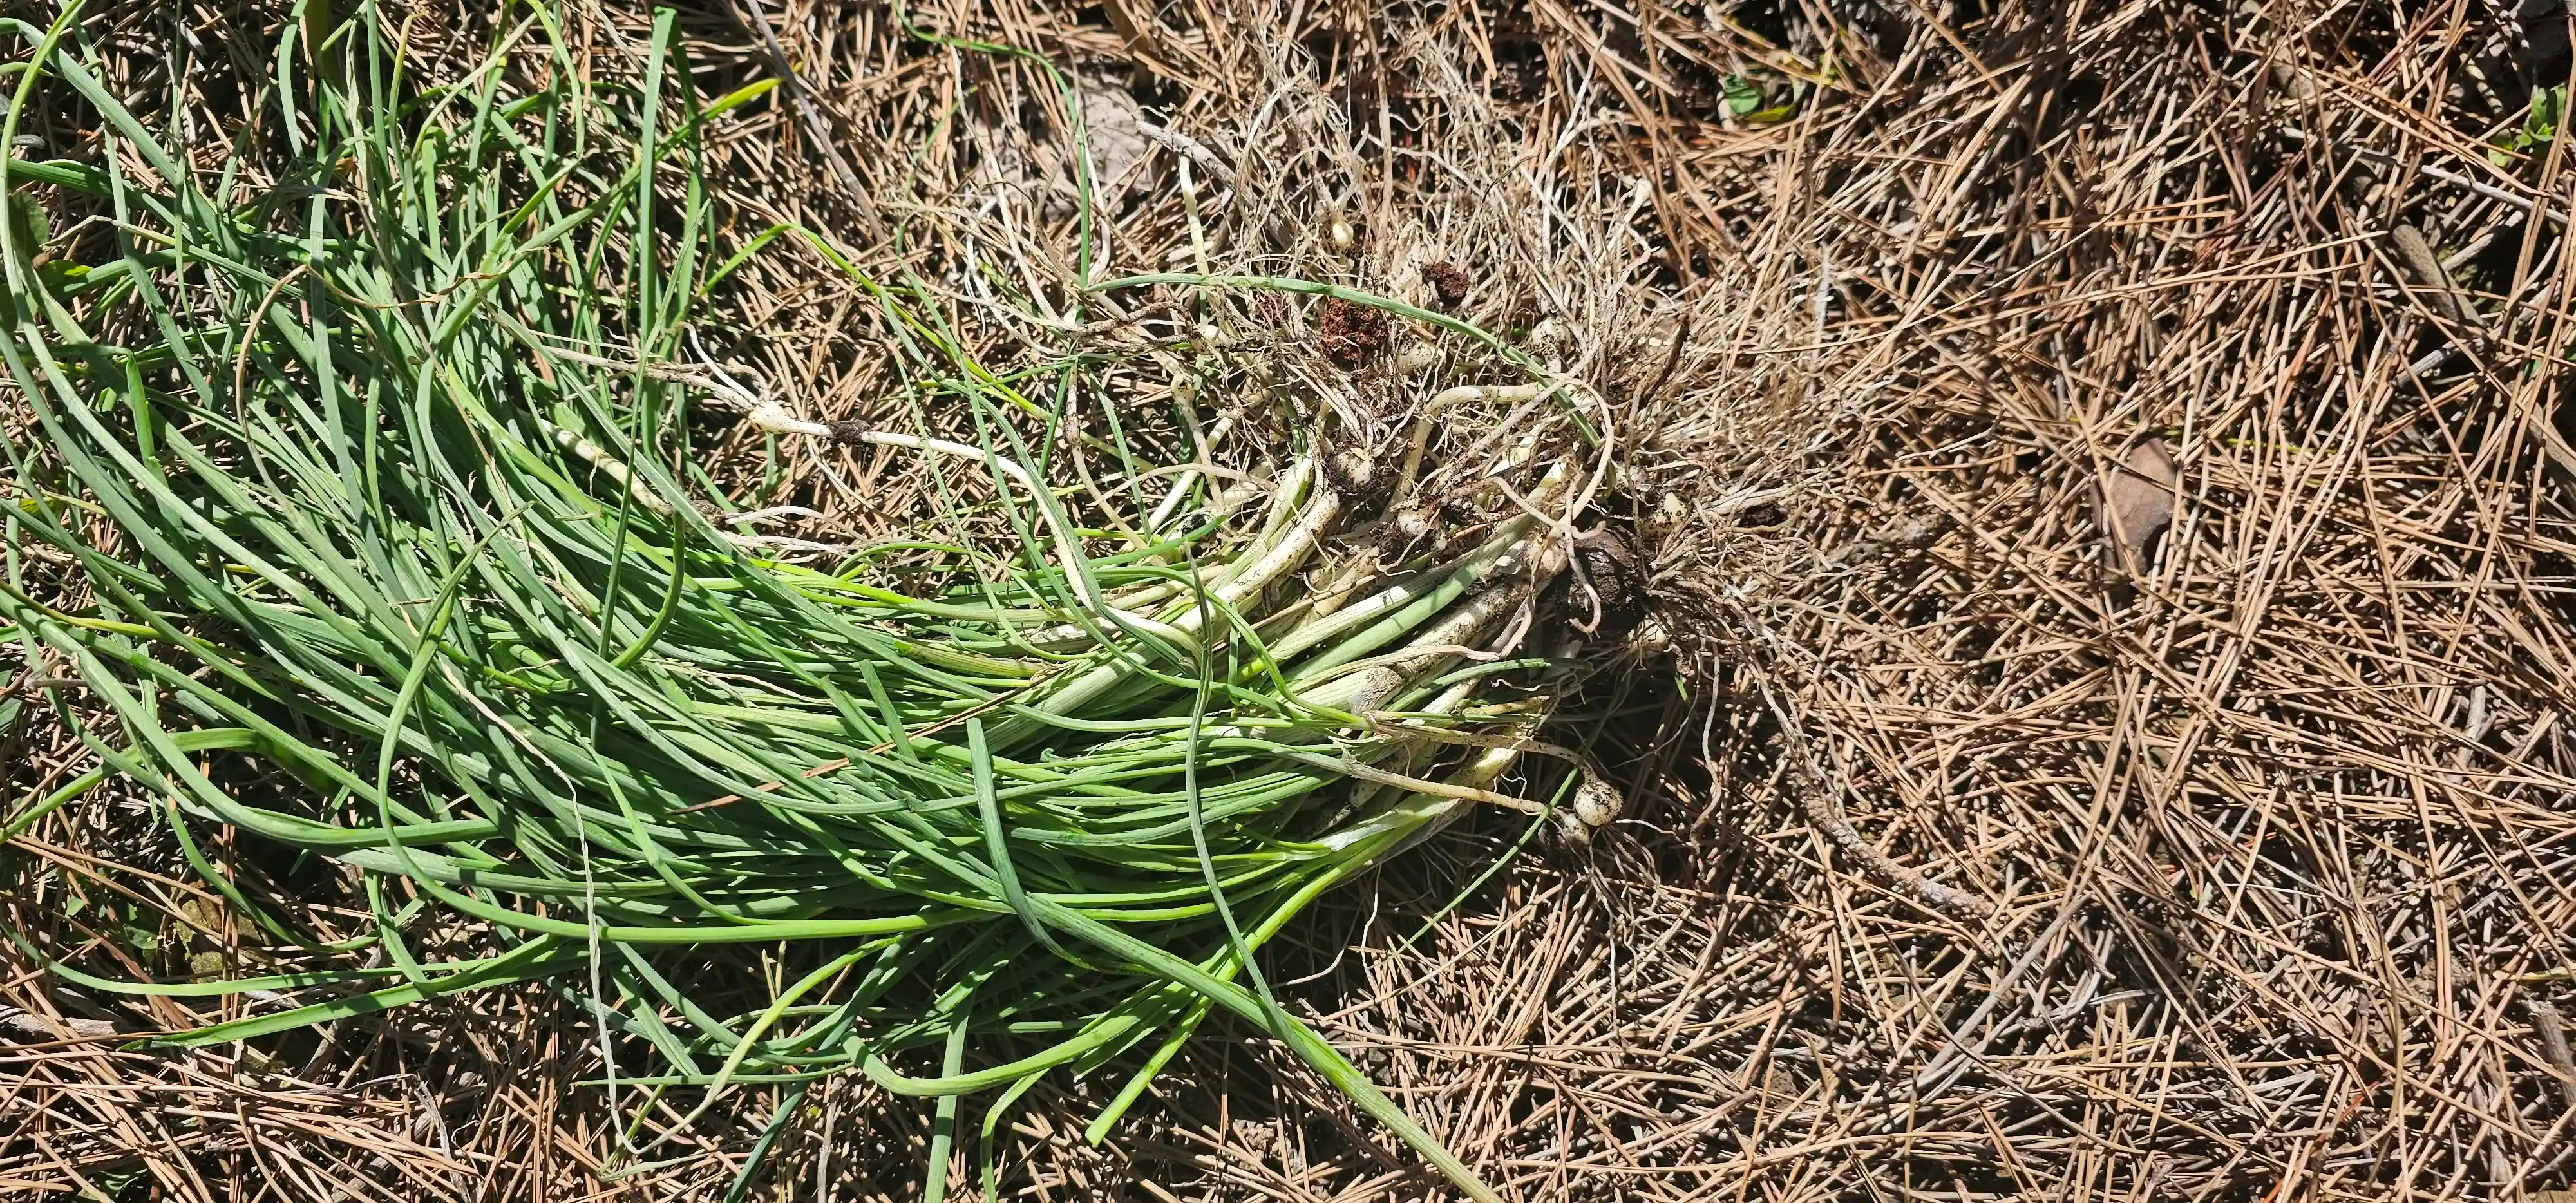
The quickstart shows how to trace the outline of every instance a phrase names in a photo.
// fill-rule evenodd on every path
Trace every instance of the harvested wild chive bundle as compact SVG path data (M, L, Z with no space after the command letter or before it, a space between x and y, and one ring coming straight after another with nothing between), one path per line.
M11 163L0 183L73 189L112 215L99 262L37 266L20 222L0 223L12 330L0 353L51 447L44 461L13 447L15 530L79 560L96 609L67 614L10 585L0 603L29 657L68 661L124 729L93 744L103 768L7 820L13 830L120 773L155 792L198 875L269 935L275 974L220 982L152 985L11 934L75 982L165 996L282 992L290 1001L160 1043L230 1042L482 987L545 980L586 996L600 1020L657 1062L619 1067L621 1083L702 1092L857 1068L896 1093L947 1098L1115 1065L1127 1080L1094 1129L1114 1123L1211 1009L1228 1009L1283 1041L1480 1198L1475 1177L1269 995L1250 956L1312 901L1482 801L1529 806L1492 790L1550 707L1551 665L1491 655L1570 555L1560 519L1591 469L1519 441L1496 457L1518 511L1444 553L1389 567L1333 538L1382 481L1310 443L1260 508L1221 516L1202 475L1129 469L1114 539L1057 494L1050 411L971 359L911 289L872 282L922 404L966 414L977 441L804 422L767 399L692 388L683 328L730 266L711 263L695 136L759 85L670 119L672 17L663 13L636 91L595 90L569 68L525 94L504 94L497 69L443 89L406 84L381 16L363 5L312 54L320 80L280 78L264 188L204 179L97 84L68 30L12 25L39 63L20 82L72 88L112 131L101 164ZM787 439L830 438L927 458L958 503L890 575L869 555L827 572L736 526L736 506L691 454L689 408L715 401ZM373 931L330 943L212 866L200 849L219 825L247 834L244 856L320 857L365 876ZM797 971L754 1008L690 975L696 949L783 945ZM419 946L433 918L480 925L490 955L439 960ZM565 57L538 9L493 54ZM1080 384L1099 357L1072 355L1013 376ZM1427 320L1407 307L1291 281L1230 282L1317 292ZM1286 587L1294 579L1333 583L1328 605ZM635 149L604 170L610 130ZM1588 783L1586 815L1616 814Z

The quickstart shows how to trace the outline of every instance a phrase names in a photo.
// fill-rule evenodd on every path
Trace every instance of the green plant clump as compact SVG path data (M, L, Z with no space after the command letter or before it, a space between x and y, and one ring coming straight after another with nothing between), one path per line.
M2508 169L2527 158L2539 153L2553 141L2566 112L2568 89L2565 85L2554 85L2535 90L2519 124L2510 130L2496 135L2488 157L2495 166Z
M690 406L713 395L677 376L694 310L741 260L713 263L697 136L763 84L706 104L687 97L666 11L638 85L587 83L545 6L512 11L485 69L442 85L409 79L389 21L364 4L341 21L284 27L263 122L214 173L147 129L97 78L69 12L49 29L9 22L31 64L11 76L10 135L38 88L63 89L102 118L94 162L10 161L0 185L93 197L89 262L38 261L43 222L0 222L10 331L0 354L49 448L12 447L8 542L76 557L94 600L73 612L37 596L13 551L0 611L28 659L68 662L122 730L90 737L101 768L0 820L12 834L119 774L151 791L202 880L265 933L265 976L156 985L16 932L18 947L85 985L169 996L281 991L238 1020L160 1038L166 1046L236 1041L478 988L542 981L579 995L620 1042L622 1086L718 1093L858 1068L894 1092L942 1099L930 1170L936 1195L959 1095L1023 1091L1045 1074L1117 1065L1126 1078L1093 1133L1115 1121L1213 1008L1276 1036L1480 1199L1492 1192L1270 995L1250 957L1304 906L1485 799L1543 709L1548 668L1459 655L1518 612L1558 559L1536 514L1503 523L1448 558L1371 578L1319 560L1357 490L1319 449L1281 474L1270 505L1227 516L1200 474L1126 469L1132 511L1078 526L1049 419L1096 390L1103 364L1076 354L1002 379L963 352L916 290L866 280L897 335L915 430L823 432L934 461L956 522L820 569L727 521L739 511L690 451ZM285 858L325 858L364 877L373 931L328 943L202 853L224 825ZM747 1009L742 984L693 978L724 945L773 949L787 970ZM1372 582L1335 608L1278 600L1297 573ZM485 955L427 956L428 932L479 931ZM974 443L932 437L936 406L985 433ZM1561 472L1529 487L1541 507L1566 494ZM809 425L754 411L792 439Z

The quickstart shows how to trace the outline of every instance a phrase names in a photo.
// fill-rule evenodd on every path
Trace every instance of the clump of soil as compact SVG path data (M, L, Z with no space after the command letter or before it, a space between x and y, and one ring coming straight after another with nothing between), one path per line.
M1355 369L1382 352L1387 343L1388 319L1383 311L1337 297L1327 298L1322 308L1319 341L1327 356L1344 368Z
M1471 287L1471 281L1464 271L1452 262L1436 261L1424 265L1421 270L1422 277L1432 288L1443 309L1453 309L1463 301Z

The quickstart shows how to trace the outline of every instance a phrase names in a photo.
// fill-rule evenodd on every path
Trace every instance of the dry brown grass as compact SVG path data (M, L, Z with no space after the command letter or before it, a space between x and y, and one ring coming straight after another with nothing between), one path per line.
M1678 662L1620 660L1563 719L1633 782L1631 818L1586 847L1545 835L1450 908L1522 831L1492 818L1324 907L1272 971L1413 1112L1514 1199L2489 1198L2568 1184L2576 1069L2539 1032L2576 989L2576 679L2566 365L2570 170L2562 139L2499 167L2482 145L2566 55L2512 50L2489 7L2364 3L1741 6L1730 26L1692 9L1540 0L1493 9L1113 0L1095 11L1006 3L913 7L918 26L1035 50L1082 80L1116 270L1208 267L1333 280L1428 302L1427 262L1464 269L1463 314L1530 339L1596 395L1622 456L1594 517L1631 531ZM777 1105L760 1091L702 1122L687 1160L613 1179L578 1013L540 995L479 998L353 1030L303 1063L109 1053L103 1041L24 1042L41 1015L97 1018L12 966L0 1074L0 1195L148 1182L160 1198L714 1198ZM792 64L804 85L726 130L721 194L740 235L782 218L816 227L862 264L938 281L994 363L1045 336L977 290L988 265L1061 306L1072 276L1067 133L1035 68L913 40L876 4L732 4L684 19L708 91ZM1014 1125L1004 1190L1025 1197L1330 1200L1442 1198L1438 1184L1272 1051L1212 1030L1105 1150L1078 1143L1093 1097L1042 1093ZM819 417L878 418L890 403L881 334L847 281L781 254L727 300L725 353ZM756 1197L911 1198L927 1113L846 1079L785 1124ZM1306 347L1313 316L1237 294L1233 465L1257 467L1271 432L1243 380L1345 406L1348 430L1400 455L1421 396L1382 367L1343 374ZM819 508L811 538L865 539L902 523L900 464L800 458L774 497ZM22 851L178 908L104 801ZM1741 72L1780 92L1831 59L1835 82L1776 125L1729 117L1722 79ZM33 719L12 735L18 783L78 769L78 746ZM579 14L610 70L643 18L594 4ZM1428 463L1459 463L1500 413L1437 422ZM169 18L127 6L91 16L147 51ZM1103 320L1082 336L1132 348L1162 327Z

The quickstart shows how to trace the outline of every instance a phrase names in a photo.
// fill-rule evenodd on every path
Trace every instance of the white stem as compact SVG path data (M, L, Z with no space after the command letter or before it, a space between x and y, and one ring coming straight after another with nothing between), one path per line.
M1480 386L1474 385L1456 386L1433 395L1424 404L1410 434L1407 450L1386 508L1389 513L1400 512L1415 486L1434 423L1450 409L1458 405L1491 402L1518 404L1537 399L1544 394L1548 385L1533 382L1517 385Z
M1523 547L1540 518L1525 513L1504 521L1484 543L1460 560L1374 594L1360 602L1311 619L1270 646L1273 656L1282 662L1407 604L1464 571L1480 579L1499 561ZM1567 482L1563 463L1552 466L1534 489L1531 501L1543 506L1556 498Z
M1225 605L1240 608L1269 583L1293 569L1314 547L1321 533L1340 512L1342 500L1331 488L1319 488L1313 500L1271 547L1214 592ZM1040 708L1055 715L1069 713L1126 677L1127 670L1121 663L1100 663L1035 703ZM1195 637L1215 609L1197 604L1193 603L1174 617L1170 625ZM1300 481L1311 462L1304 461L1283 480L1283 495Z
M767 525L788 519L819 518L824 516L817 511L799 505L782 505L725 516L722 520L723 524L730 526Z
M628 491L637 503L657 513L668 514L672 509L663 499L633 480L627 466L592 441L572 430L539 419L539 424L562 449L614 480Z
M1148 518L1145 529L1150 534L1159 532L1169 523L1192 488L1204 474L1194 468L1180 474L1174 487ZM1221 417L1205 438L1199 441L1198 454L1203 461L1208 460L1215 445L1222 442L1230 432L1234 422L1233 416Z
M1496 534L1468 555L1305 623L1269 646L1275 660L1284 663L1311 649L1414 602L1462 573L1480 578L1523 541L1538 523L1525 515L1509 519L1498 528Z
M1467 811L1471 798L1427 793L1411 793L1366 819L1325 836L1321 843L1337 852L1388 832L1409 830L1407 838L1388 850L1390 856L1431 835ZM1481 795L1517 761L1521 753L1515 748L1487 749L1452 774L1448 785Z
M1263 589L1295 567L1313 550L1323 533L1340 515L1344 501L1336 490L1325 488L1319 490L1313 501L1277 544L1216 591L1228 605L1241 606L1254 599Z
M786 433L829 438L833 433L831 428L822 424L797 418L777 403L765 402L754 406L747 420L764 430L776 433Z

